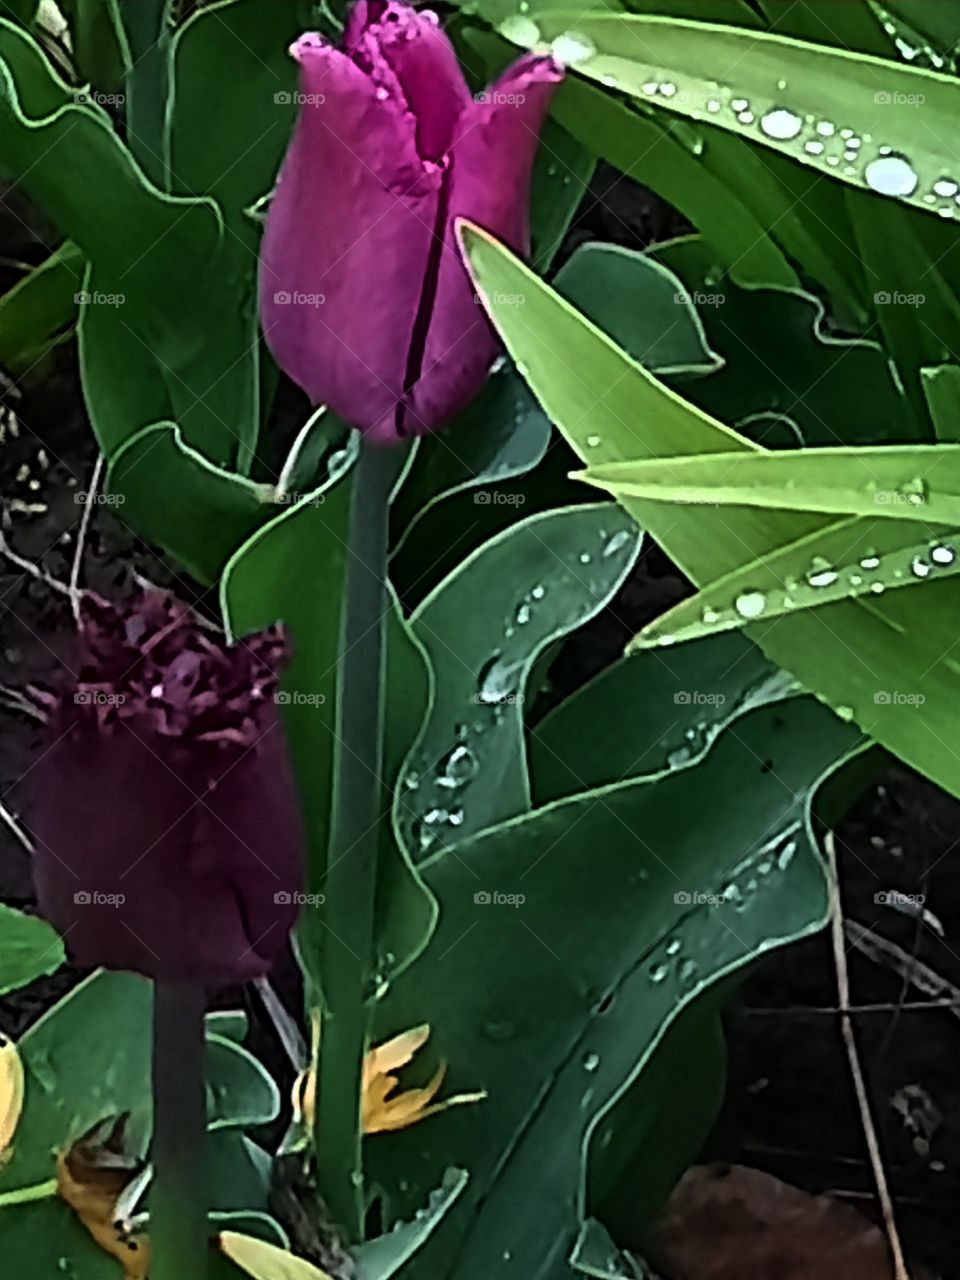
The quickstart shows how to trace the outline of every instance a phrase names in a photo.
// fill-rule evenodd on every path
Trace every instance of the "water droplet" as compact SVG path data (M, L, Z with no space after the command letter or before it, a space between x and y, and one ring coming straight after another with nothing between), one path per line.
M813 140L807 142L804 147L805 152L810 155L819 156L825 151L824 142Z
M732 99L730 105L732 110L738 113L749 109L750 104L748 99L743 98Z
M586 445L590 448L595 448L601 444L601 436L594 434L586 436Z
M884 583L876 582L871 585L870 589L871 593L878 595L883 593L885 588Z
M652 983L658 984L664 981L669 973L669 967L666 963L658 962L651 967L649 971L649 976Z
M811 587L821 588L833 585L839 578L838 572L820 557L815 557L811 570L806 574L806 581Z
M546 590L542 584L537 584L532 589L530 593L533 600L540 600L545 596Z
M702 622L706 625L711 625L715 623L719 620L720 616L719 612L709 607L705 607L702 612L701 617Z
M721 103L716 99L710 99L707 103L707 110L711 113L716 113L720 111Z
M665 82L660 85L659 90L661 96L669 98L674 96L677 91L677 86L671 82Z
M816 125L817 133L823 137L833 137L836 131L836 127L834 123L826 120L822 120Z
M380 101L385 101L390 97L389 92L385 87L381 86L376 89L375 94L376 99Z
M739 122L745 125L749 125L754 123L755 119L754 113L748 110L739 113L738 118Z
M591 563L592 557L589 552L584 551L580 553L579 558L579 562L585 565Z
M502 35L507 39L522 46L533 47L540 43L541 39L540 30L536 22L529 18L516 15L511 15L501 23L499 29Z
M766 604L766 596L760 591L749 591L739 595L735 601L735 609L741 616L748 619L760 616L764 611Z
M515 621L518 626L526 625L530 621L531 615L531 609L529 603L523 602L517 608L515 612Z
M604 559L617 555L625 546L631 542L631 533L627 530L621 530L608 539L603 549L602 555Z
M588 1072L592 1073L596 1071L600 1064L600 1058L598 1054L592 1052L585 1055L583 1059L583 1068Z
M501 654L497 653L482 667L478 677L478 701L485 705L496 705L504 702L514 692L517 680L523 665L522 660L516 660L512 662L503 662Z
M679 967L678 975L681 985L688 990L695 985L699 975L698 966L694 960L687 958Z
M880 567L881 561L879 557L873 553L868 553L859 562L861 567L866 570L875 570Z
M760 128L769 137L780 140L789 140L796 137L802 130L802 120L799 115L785 108L776 108L762 117L760 121Z
M933 184L933 190L936 195L945 198L955 197L960 189L957 182L951 179L945 178L941 178Z
M912 195L918 184L918 176L907 159L901 156L883 154L872 162L865 168L864 177L869 187L882 194L895 197Z
M926 501L928 492L926 483L921 477L916 477L900 485L897 491L907 499L910 504L917 506L923 505Z
M641 86L643 92L649 96L655 95L659 87L657 81L647 81Z
M956 559L956 553L954 549L948 546L942 545L936 545L931 550L930 555L935 564L942 566L948 566L954 563Z
M477 759L469 747L461 743L452 749L440 762L436 779L437 785L447 790L456 790L464 786L476 775L479 766Z
M593 57L596 53L596 47L587 36L571 31L563 34L553 40L550 47L552 56L560 63L566 65L574 65Z
M920 556L915 556L911 563L911 570L914 575L920 579L927 577L931 571L931 565Z
M673 938L668 941L665 949L668 956L675 956L682 948L682 942L678 938Z

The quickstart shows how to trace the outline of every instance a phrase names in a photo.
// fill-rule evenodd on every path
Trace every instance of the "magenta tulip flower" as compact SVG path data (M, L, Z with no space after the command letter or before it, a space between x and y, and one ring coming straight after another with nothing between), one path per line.
M79 653L70 685L48 701L48 737L31 774L31 824L36 836L34 876L41 911L63 935L70 955L80 964L132 970L156 979L224 985L265 974L294 924L302 882L302 841L298 802L274 696L286 644L276 627L227 647L167 593L152 591L123 609L93 598L84 600Z
M499 349L496 337L476 297L453 232L456 218L469 218L521 254L529 250L529 190L540 128L563 72L551 58L528 54L515 63L487 92L472 98L452 47L433 14L393 0L359 0L348 17L342 50L313 34L304 35L291 49L300 66L299 118L268 212L261 253L260 306L265 337L280 367L312 397L383 445L438 427L466 404L481 386Z

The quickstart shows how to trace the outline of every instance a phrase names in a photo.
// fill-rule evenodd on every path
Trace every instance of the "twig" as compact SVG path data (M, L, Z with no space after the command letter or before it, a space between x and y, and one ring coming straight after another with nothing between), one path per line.
M828 832L824 841L831 874L831 931L834 959L836 968L841 1027L862 1125L882 1212L894 1269L895 1280L910 1280L896 1224L894 1210L860 1062L850 1012L850 993L848 969L846 959L843 913L833 832Z
M79 588L79 584L86 541L103 467L104 457L103 453L98 453L78 531L69 582L69 589L73 614L78 627L81 619L80 604L82 593Z

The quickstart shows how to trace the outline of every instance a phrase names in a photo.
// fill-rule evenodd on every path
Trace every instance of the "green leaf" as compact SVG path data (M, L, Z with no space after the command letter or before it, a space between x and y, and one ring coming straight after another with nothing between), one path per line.
M844 0L843 4L822 9L807 3L798 5L792 0L759 0L760 7L777 33L803 40L871 54L881 57L893 57L896 48L885 32L869 0Z
M464 1170L448 1169L444 1173L440 1186L430 1193L426 1206L418 1210L412 1221L396 1223L387 1234L375 1238L359 1246L354 1253L356 1280L389 1280L426 1243L438 1224L463 1191L468 1181L468 1175Z
M63 964L65 959L62 941L56 931L45 921L0 903L0 994L4 994L33 982L37 978L51 974Z
M465 841L476 832L527 810L530 802L523 743L524 684L539 652L555 639L580 626L600 610L621 584L639 549L640 536L631 519L610 505L560 509L527 519L477 550L416 609L410 625L429 657L436 681L429 717L406 763L393 818L403 843L417 861Z
M232 1128L250 1128L272 1122L280 1112L280 1095L274 1080L255 1057L234 1041L211 1032L208 1026L207 1039L207 1124L210 1131Z
M120 505L123 517L143 538L161 547L187 572L204 585L216 583L228 560L258 527L276 513L269 488L218 467L184 442L177 424L160 422L142 430L126 441L111 458L104 486Z
M960 443L960 367L953 365L945 365L940 367L921 370L921 383L935 427L938 439L946 443Z
M14 374L26 373L58 342L75 322L77 311L76 296L82 287L86 264L78 248L68 242L30 272L0 298L0 364Z
M858 515L915 522L919 517L929 524L960 525L960 444L815 449L718 453L605 464L587 469L582 478L598 487L622 495L664 503L709 504L768 508L776 510Z
M534 162L531 202L531 258L540 271L547 272L560 247L581 202L588 191L597 163L595 156L552 118L548 117L541 130L539 147Z
M758 440L749 422L765 412L797 421L802 444L826 445L895 442L929 438L926 417L918 425L891 368L888 355L876 342L836 337L827 324L823 302L800 290L742 289L727 278L718 279L709 247L697 238L688 237L657 248L656 256L677 276L679 288L698 300L698 309L710 347L723 358L723 368L708 377L672 385L714 418L737 427Z
M212 203L168 197L149 184L99 108L76 103L74 93L61 81L29 35L0 20L0 167L18 176L21 186L91 262L81 329L85 391L102 447L108 454L137 429L167 414L179 422L185 441L217 463L246 462L257 434L257 362L251 308L238 307L233 276L223 270L221 222ZM118 376L124 381L118 409L113 382ZM158 386L165 387L170 406L158 401Z
M237 256L253 277L258 232L244 211L271 190L295 119L296 65L287 50L304 26L300 0L229 0L197 9L176 35L172 51L172 108L167 125L174 189L182 194L214 195L236 237Z
M669 654L635 653L610 667L574 693L529 732L530 780L537 805L585 790L697 763L727 726L745 711L798 694L797 682L773 666L758 647L739 635L724 635L703 643L683 646ZM597 751L598 739L604 742L604 750Z
M67 12L74 60L81 77L92 85L98 93L117 96L122 104L123 98L119 93L129 72L131 55L117 0L76 0Z
M951 668L952 583L932 581L922 593L895 592L870 602L848 601L786 617L752 631L770 657L832 705L868 724L878 741L954 793L960 794L960 732L954 715L955 677ZM527 297L522 325L506 308L490 307L508 347L547 410L573 447L590 466L646 458L756 449L751 443L680 399L622 353L509 254L474 227L462 231L475 278L488 299L496 291L524 292ZM628 508L697 584L707 583L830 523L824 515L747 507L715 508L627 499ZM923 715L916 714L916 699L925 698ZM898 694L881 703L877 695Z
M667 112L724 128L848 184L900 198L927 212L958 211L954 201L935 197L934 182L960 180L960 172L948 140L960 102L960 85L951 77L860 54L738 28L656 17L595 13L577 17L572 26L566 13L538 13L535 39L531 27L517 42L546 43L572 33L587 52L576 63L576 72ZM904 105L923 105L923 129ZM856 149L845 145L852 135L862 140ZM510 36L509 23L500 28Z
M487 830L431 864L426 876L442 907L433 945L380 1003L380 1033L387 1034L430 1017L433 1050L448 1062L450 1091L487 1089L487 1101L450 1110L411 1130L368 1140L368 1161L395 1214L404 1214L454 1150L472 1172L466 1190L409 1271L410 1279L496 1274L504 1280L544 1278L572 1249L583 1204L585 1152L598 1121L642 1072L666 1028L697 995L763 950L818 928L827 914L826 883L809 822L809 803L821 777L854 745L857 735L809 699L744 716L698 766L578 795ZM463 997L480 972L486 995L479 1006Z
M761 618L764 622L805 609L821 608L841 600L863 598L866 607L881 594L895 589L948 579L960 571L960 530L948 531L913 522L857 518L844 520L796 541L709 583L693 597L665 613L642 631L634 644L664 645L746 625ZM858 722L866 728L868 711L862 707Z

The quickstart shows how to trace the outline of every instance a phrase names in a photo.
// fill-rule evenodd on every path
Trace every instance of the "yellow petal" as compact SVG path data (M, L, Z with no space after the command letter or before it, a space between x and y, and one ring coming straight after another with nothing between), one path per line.
M380 1077L390 1083L386 1089L370 1090L369 1097L365 1092L363 1126L364 1132L369 1133L405 1127L416 1122L435 1097L441 1086L446 1072L446 1064L441 1064L428 1084L424 1087L407 1090L392 1097L388 1096L397 1082L394 1077Z
M428 1041L431 1029L427 1023L400 1034L379 1046L374 1047L366 1054L364 1062L364 1080L379 1075L391 1074L410 1062L416 1054Z
M149 1248L145 1237L130 1235L116 1219L116 1206L118 1198L136 1171L117 1162L118 1149L122 1151L123 1123L122 1119L115 1123L103 1142L98 1137L104 1126L100 1125L57 1156L57 1185L59 1195L74 1211L94 1241L104 1252L118 1260L123 1267L125 1280L147 1280L149 1269Z
M23 1109L25 1083L23 1065L15 1044L0 1037L0 1165L8 1153Z
M330 1276L312 1263L264 1241L238 1233L228 1231L220 1234L218 1241L221 1251L232 1261L257 1280L331 1280Z

